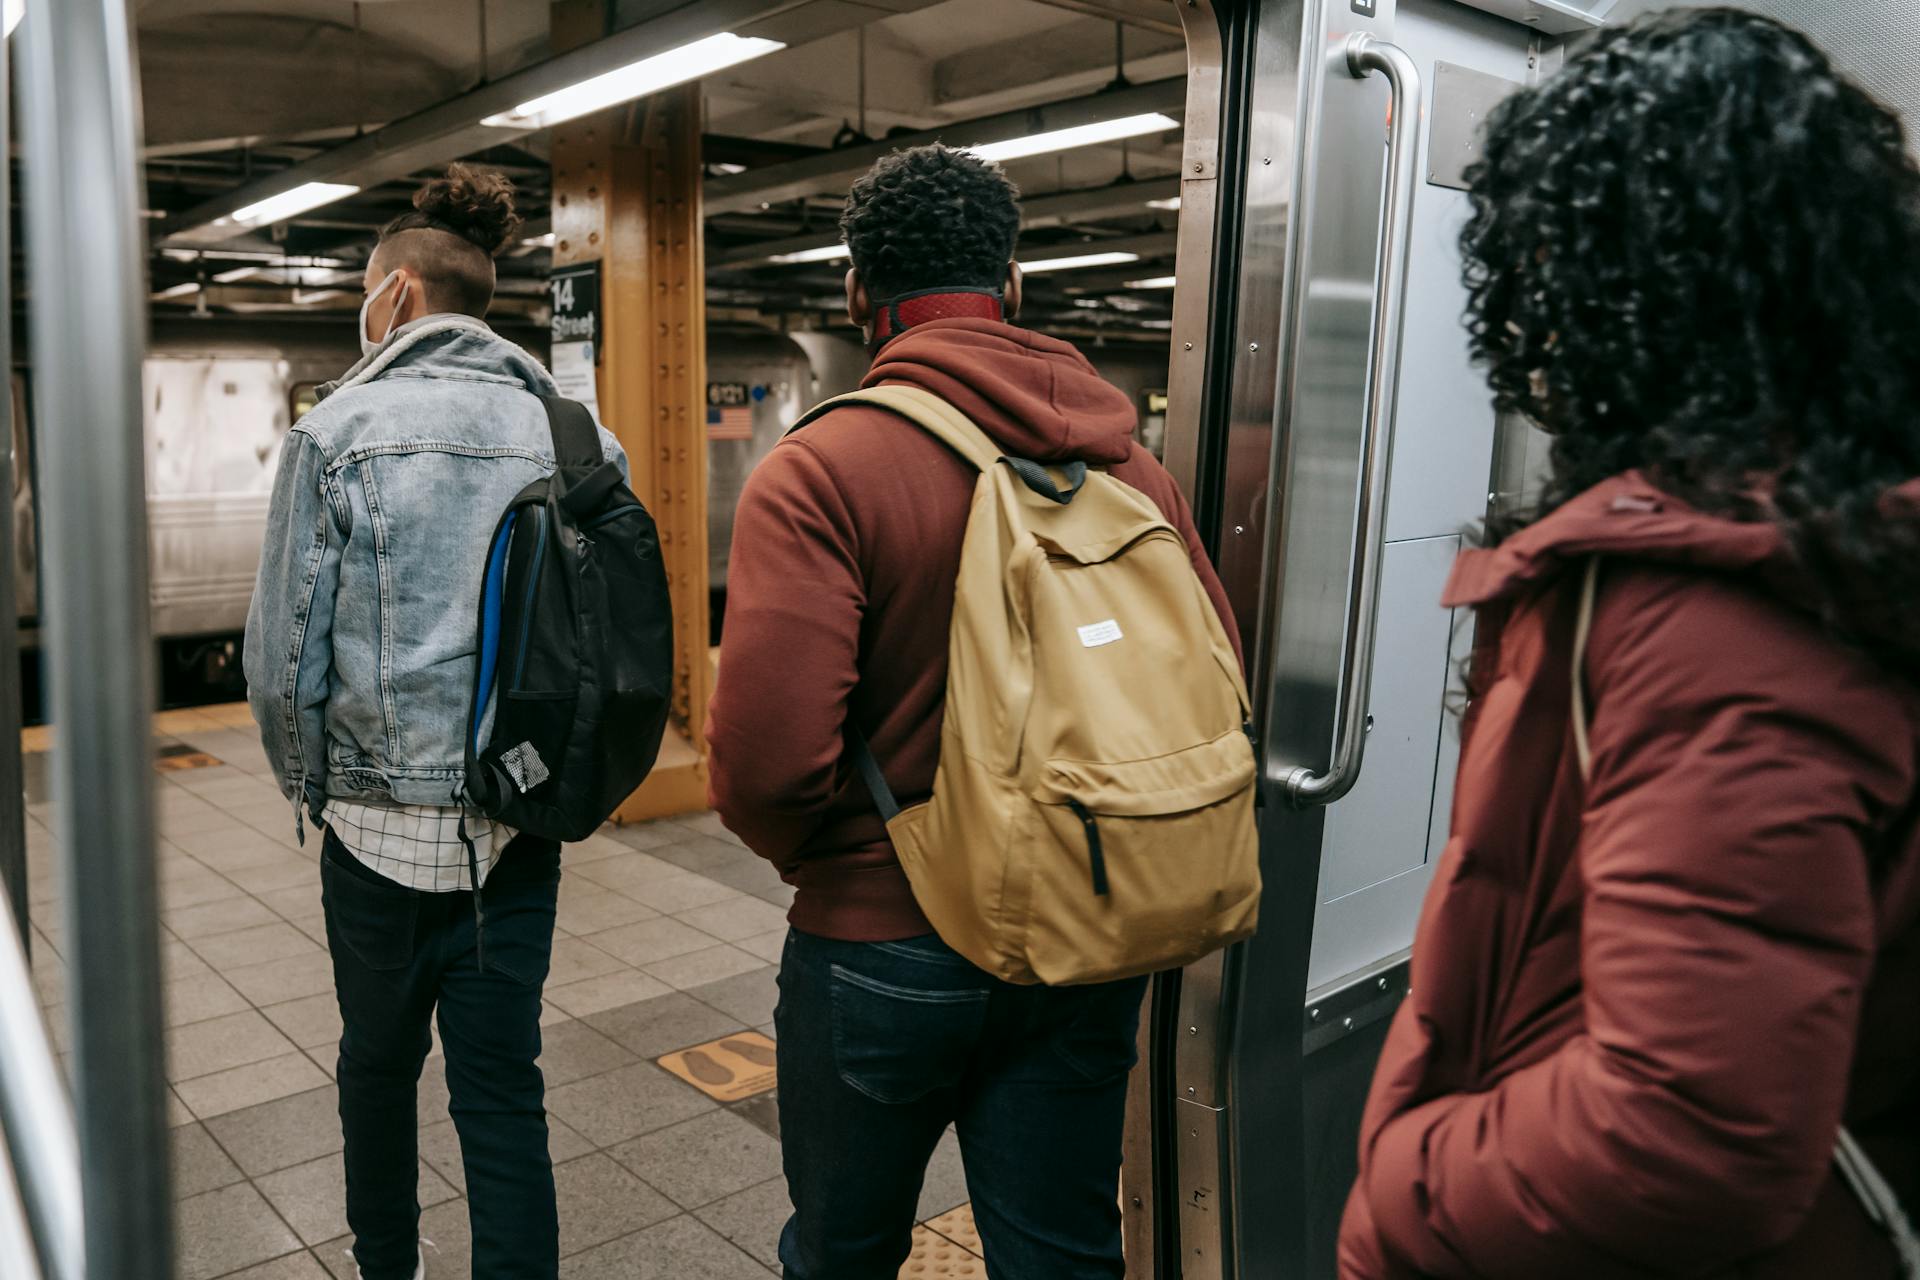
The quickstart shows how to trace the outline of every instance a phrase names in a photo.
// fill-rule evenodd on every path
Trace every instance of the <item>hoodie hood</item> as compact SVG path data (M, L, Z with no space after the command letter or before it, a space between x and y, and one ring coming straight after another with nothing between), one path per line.
M340 391L404 370L413 376L440 377L453 376L520 385L535 395L558 395L558 388L543 365L530 353L495 333L485 322L463 314L441 313L418 318L395 330L382 345L353 365L341 378L316 389L319 401Z
M957 407L1011 455L1048 463L1075 460L1108 467L1128 458L1138 418L1130 397L1104 380L1073 344L1005 323L968 317L925 322L908 330L882 347L862 385L903 384L923 388Z

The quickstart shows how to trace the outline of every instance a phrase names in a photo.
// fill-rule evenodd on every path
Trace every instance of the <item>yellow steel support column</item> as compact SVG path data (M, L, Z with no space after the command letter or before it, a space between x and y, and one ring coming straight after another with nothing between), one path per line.
M705 397L705 329L701 194L701 94L696 82L556 127L552 141L554 265L601 262L601 328L597 391L603 423L619 438L630 459L633 489L658 522L675 619L675 681L672 722L655 772L615 815L622 823L702 809L706 804L705 717L710 688ZM551 21L555 51L578 46L602 35L602 0L556 0Z

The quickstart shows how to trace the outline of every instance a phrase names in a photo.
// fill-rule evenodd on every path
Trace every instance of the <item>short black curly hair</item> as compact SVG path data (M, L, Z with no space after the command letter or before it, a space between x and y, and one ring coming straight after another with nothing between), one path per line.
M1920 595L1920 518L1889 519L1889 491L1920 475L1920 177L1897 116L1844 77L1808 38L1772 20L1728 8L1667 12L1597 36L1551 79L1504 102L1492 116L1482 158L1468 173L1473 214L1462 235L1471 344L1503 409L1523 413L1553 435L1553 475L1539 515L1611 476L1635 468L1692 505L1740 519L1778 521L1789 535L1837 630L1882 637L1905 633L1909 650L1920 651L1913 624Z
M968 151L936 143L894 152L880 160L852 186L839 224L855 269L877 302L916 291L946 287L1000 288L1016 245L1020 222L1019 191L999 166Z

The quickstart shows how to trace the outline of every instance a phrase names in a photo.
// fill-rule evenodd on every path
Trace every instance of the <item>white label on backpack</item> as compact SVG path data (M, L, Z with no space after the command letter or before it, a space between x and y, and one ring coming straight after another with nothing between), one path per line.
M1083 646L1087 648L1097 648L1117 642L1124 637L1116 620L1110 619L1098 623L1079 627L1078 633Z
M525 793L545 782L551 775L531 742L524 742L502 754L501 764L508 771L519 790Z

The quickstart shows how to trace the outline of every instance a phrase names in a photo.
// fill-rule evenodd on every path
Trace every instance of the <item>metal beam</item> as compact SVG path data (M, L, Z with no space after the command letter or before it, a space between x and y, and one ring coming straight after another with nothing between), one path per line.
M162 221L156 236L224 239L233 229L211 225L252 202L313 181L348 182L364 188L537 132L480 125L482 118L511 110L521 103L649 56L723 31L756 36L764 23L807 4L809 0L700 0L489 83L292 166L268 178L246 184Z
M982 144L1153 111L1177 115L1185 108L1185 77L1173 77L1120 90L1077 97L946 125L861 146L849 147L708 181L705 188L707 214L754 210L765 204L825 193L841 192L877 160L896 150L939 141L955 146Z
M22 710L14 569L17 552L13 544L16 499L15 468L27 462L13 456L13 399L10 387L0 390L0 504L6 508L0 515L0 885L11 903L23 953L30 955L31 937L20 730ZM0 218L0 317L12 315L11 218ZM10 60L0 46L0 141L10 141L8 68ZM0 325L0 371L11 371L12 324ZM0 159L0 210L11 209L10 162Z
M23 143L36 432L45 621L55 739L52 794L61 858L71 996L68 1003L84 1209L84 1274L118 1280L166 1280L173 1268L153 807L152 723L154 679L149 607L141 368L147 317L138 148L140 100L128 0L64 0L36 6L21 28Z

